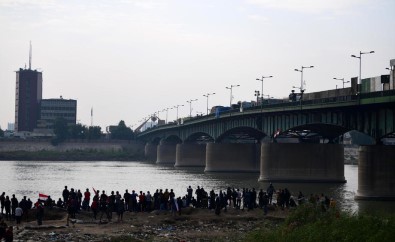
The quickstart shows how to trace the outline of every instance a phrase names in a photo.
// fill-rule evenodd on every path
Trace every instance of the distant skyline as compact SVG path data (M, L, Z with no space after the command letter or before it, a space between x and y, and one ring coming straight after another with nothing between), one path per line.
M137 127L141 119L155 112L179 105L179 117L188 117L190 112L187 100L199 99L192 103L192 114L206 113L206 98L204 94L217 93L209 96L209 107L217 105L229 106L230 92L225 87L238 84L233 90L233 102L257 100L253 92L261 89L261 82L255 79L264 76L274 76L263 81L264 94L279 98L287 97L293 86L300 86L300 73L293 70L313 64L314 68L304 70L306 93L342 87L342 82L333 78L344 78L348 80L359 75L359 60L350 55L359 55L359 51L376 51L362 56L362 78L389 74L388 68L390 59L395 59L395 1L391 0L215 0L184 1L180 0L89 0L84 1L30 0L0 0L0 116L0 128L7 129L7 123L15 123L15 70L29 66L29 40L33 45L32 68L43 72L43 99L54 98L77 99L77 121L87 126L91 125L91 109L93 108L93 125L100 125L105 132L106 126L118 124L123 119L127 125ZM176 120L176 109L168 110L168 121ZM166 119L166 112L161 112L160 119Z

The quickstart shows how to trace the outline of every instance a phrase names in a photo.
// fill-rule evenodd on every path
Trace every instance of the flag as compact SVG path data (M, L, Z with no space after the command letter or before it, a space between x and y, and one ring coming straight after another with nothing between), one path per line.
M46 201L47 200L49 196L41 193L39 193L39 200L44 201Z

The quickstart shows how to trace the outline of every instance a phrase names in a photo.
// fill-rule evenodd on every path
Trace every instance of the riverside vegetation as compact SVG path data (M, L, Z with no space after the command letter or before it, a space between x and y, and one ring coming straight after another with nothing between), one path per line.
M246 237L246 241L395 241L395 215L393 214L381 217L365 214L356 215L336 210L323 211L323 209L312 204L306 204L300 206L289 214L282 224L271 231L263 228L256 231L252 232Z
M108 151L110 150L98 150L92 149L90 150L81 150L59 151L51 151L47 150L35 151L10 151L0 152L0 160L21 160L38 161L36 160L45 161L104 161L131 161L140 160L144 159L142 152L133 152L127 149Z
M150 213L140 213L129 212L125 213L124 222L111 222L100 224L92 220L91 212L81 212L77 217L76 224L70 227L64 226L66 221L66 212L55 208L44 213L44 225L36 227L33 216L31 222L23 222L22 226L14 234L15 239L21 241L110 241L115 242L138 241L293 241L394 241L395 235L395 216L381 217L366 215L355 215L335 210L323 211L319 205L305 204L289 210L276 207L271 208L268 215L264 216L261 209L248 210L229 209L219 215L210 210L190 207L182 210L182 214L173 216L168 212L154 211Z

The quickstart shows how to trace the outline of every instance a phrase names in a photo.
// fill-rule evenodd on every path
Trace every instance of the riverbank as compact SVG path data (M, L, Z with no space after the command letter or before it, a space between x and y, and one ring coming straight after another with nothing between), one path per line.
M79 150L57 151L48 150L34 151L12 151L0 152L0 160L19 161L131 161L142 160L145 158L141 152L136 152L125 149L123 150L95 150Z
M328 241L394 241L395 235L395 216L379 217L367 215L352 215L332 208L324 211L319 205L307 204L291 210L272 207L267 215L263 215L262 209L246 210L241 210L230 208L225 213L223 209L220 215L216 215L212 210L188 207L183 209L181 215L173 215L168 211L144 213L124 212L123 221L118 221L114 212L112 221L103 220L101 224L98 220L94 220L91 212L82 212L76 215L76 219L70 222L70 226L66 226L66 211L56 208L50 209L46 208L43 225L37 226L35 221L23 222L18 230L13 221L8 224L14 226L14 241L109 241L116 242L125 241L317 241L321 240ZM35 210L31 210L31 218Z
M229 208L227 212L222 211L220 215L216 215L213 210L204 209L200 209L189 207L182 210L181 215L173 215L168 211L144 213L124 212L123 222L118 222L116 214L114 212L112 221L103 220L103 223L99 223L99 220L94 220L91 212L82 212L76 215L76 224L70 223L70 226L66 226L66 213L63 209L54 208L50 210L46 208L44 221L42 226L37 226L35 221L31 221L22 224L18 230L14 228L14 239L24 241L141 241L244 241L246 234L257 229L263 229L272 230L283 222L289 210L274 209L265 217L261 209L256 209L249 211ZM33 209L30 214L34 213Z
M55 161L92 161L96 160L103 161L113 161L115 160L124 161L143 160L144 156L144 150L145 144L135 141L111 140L90 141L78 140L68 140L55 146L48 140L0 140L0 160L16 160Z

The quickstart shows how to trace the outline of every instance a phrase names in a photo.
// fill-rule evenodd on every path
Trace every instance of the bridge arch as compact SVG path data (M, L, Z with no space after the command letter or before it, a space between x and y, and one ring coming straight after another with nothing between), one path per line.
M204 132L197 132L188 136L184 141L184 143L192 143L203 144L207 143L214 142L214 138L210 135Z
M160 144L177 144L182 143L182 142L181 138L175 135L170 135L166 137L162 139L161 138Z
M216 143L260 143L262 139L266 136L266 134L254 128L243 126L239 127L238 127L227 130L216 139Z
M338 125L329 124L323 123L310 123L307 124L296 126L289 129L281 132L279 129L273 137L275 142L283 142L287 139L287 142L304 143L322 143L339 143L339 137L340 137L351 129ZM292 139L296 139L293 142Z
M147 143L149 143L157 145L160 143L161 139L160 137L156 137L152 139Z

